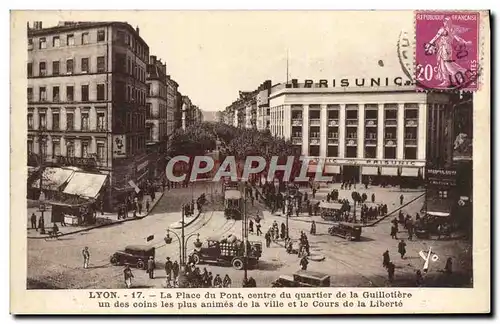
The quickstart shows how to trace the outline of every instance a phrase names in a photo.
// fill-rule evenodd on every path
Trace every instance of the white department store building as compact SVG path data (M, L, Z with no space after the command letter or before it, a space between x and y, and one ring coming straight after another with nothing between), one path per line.
M339 87L319 87L318 83L306 88L303 84L297 84L293 87L280 84L273 87L269 96L270 118L270 130L273 135L291 140L301 151L302 155L312 158L308 171L315 172L318 159L324 160L324 174L336 175L338 181L342 180L366 181L370 178L387 179L403 177L422 178L424 174L429 112L437 119L446 109L449 104L449 95L442 93L433 93L417 92L410 86L362 87L345 88ZM442 123L437 123L435 127L444 127ZM443 133L441 129L430 133Z

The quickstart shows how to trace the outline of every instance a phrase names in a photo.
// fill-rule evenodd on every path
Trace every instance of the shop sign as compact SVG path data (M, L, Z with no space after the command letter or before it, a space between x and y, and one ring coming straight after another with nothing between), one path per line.
M113 158L121 158L126 157L126 135L113 135Z
M451 187L456 185L456 177L457 173L456 170L450 169L426 169L426 180L428 185L438 186Z
M320 159L325 161L325 165L358 165L381 166L391 166L398 167L402 166L417 167L425 167L425 161L411 160L389 160L367 159L350 159L328 158L316 158L312 157L307 159L310 163L314 164L318 163Z
M138 172L148 166L149 162L150 161L144 161L144 162L136 166L138 167L136 169L137 171Z

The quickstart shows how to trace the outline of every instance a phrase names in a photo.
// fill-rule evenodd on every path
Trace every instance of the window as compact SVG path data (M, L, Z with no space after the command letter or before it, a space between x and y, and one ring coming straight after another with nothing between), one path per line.
M67 118L67 130L74 130L74 113L67 113L66 120Z
M444 199L448 198L448 191L444 190L440 190L439 192L438 190L438 194L439 198Z
M118 32L117 30L117 39L118 43L123 44L125 43L125 34L124 32L119 30Z
M30 38L28 40L28 50L32 50L33 48L33 40L34 39Z
M40 113L39 116L39 123L40 121L39 129L42 130L46 129L46 114L44 113Z
M82 44L88 44L89 42L89 33L87 32L83 33L82 34Z
M32 63L28 63L27 66L27 73L28 77L32 77L33 75L33 65Z
M407 160L416 160L417 156L417 148L415 147L405 147L404 150L404 158Z
M97 72L100 73L105 72L105 58L104 56L100 56L98 57L97 58Z
M89 143L85 141L81 143L81 157L86 158L90 157L89 156L89 152L88 151L89 147Z
M104 143L97 143L97 157L100 162L105 161L105 147Z
M98 113L97 116L97 129L102 131L106 130L106 124L105 113Z
M58 141L53 141L52 146L52 154L53 158L54 158L61 155L60 148L60 142Z
M67 154L65 154L69 157L74 157L75 155L75 151L74 142L70 140L69 140L66 145L67 145Z
M396 148L394 147L385 147L384 150L384 158L387 159L395 159L396 157Z
M338 146L334 146L330 145L332 146L328 146L327 152L327 156L330 157L338 157Z
M52 116L52 130L60 130L60 117L59 113L53 113Z
M58 36L54 36L53 39L53 47L60 47L60 37Z
M27 116L27 121L28 129L32 130L34 125L33 120L33 114L31 113L30 112Z
M28 155L32 154L33 152L33 141L29 140L27 143Z
M53 61L52 64L52 75L56 76L60 74L60 62L58 61Z
M97 87L97 100L100 101L105 100L105 85L103 84L98 84Z
M151 103L147 103L146 108L146 119L150 119L152 116L152 107Z
M47 143L46 141L42 141L41 145L40 149L41 148L40 156L43 157L47 156Z
M39 39L39 49L45 49L47 48L46 39L47 38L43 37Z
M97 34L97 40L98 42L102 42L105 41L105 31L103 30L99 30Z
M74 36L73 34L69 34L68 36L67 34L67 46L71 46L75 45L74 40Z
M126 73L127 65L126 56L127 55L118 53L116 54L115 55L114 70L118 71L116 72Z
M46 92L46 88L44 87L40 87L39 90L39 101L46 101L47 99Z
M377 148L373 146L369 146L364 148L364 157L367 158L376 158L376 150Z
M89 114L87 113L82 113L81 116L81 130L89 130Z
M346 118L349 119L357 119L358 117L358 111L356 110L346 110Z
M89 71L89 59L87 58L82 58L81 63L81 69L82 73L88 73Z
M61 101L60 100L60 95L59 86L54 86L53 89L52 93L53 95L52 101L55 102Z
M81 88L81 101L88 101L89 99L89 86L87 85L82 85Z
M73 61L73 59L68 59L66 62L66 70L67 74L73 74L74 70Z
M27 87L27 98L28 102L31 102L33 99L33 88L29 87L28 89Z
M355 146L348 146L350 147L346 147L345 157L350 158L356 158L357 156L357 147Z
M45 76L46 74L46 62L40 62L39 65L39 75L41 76Z
M70 102L74 101L74 87L72 86L67 86L66 88L66 92L67 96L66 100Z

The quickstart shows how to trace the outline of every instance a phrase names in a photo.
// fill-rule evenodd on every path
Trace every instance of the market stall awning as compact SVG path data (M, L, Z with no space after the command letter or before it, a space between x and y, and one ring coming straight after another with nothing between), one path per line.
M68 184L65 188L63 192L69 194L90 198L96 198L104 184L108 176L104 174L96 174L81 172L75 172L71 178Z
M410 177L418 177L419 169L417 168L403 168L402 167L401 176Z
M315 164L310 164L312 165L308 165L308 171L306 172L311 173L316 173L317 167L317 165Z
M378 167L368 166L363 166L362 169L362 174L365 175L378 175Z
M241 198L241 192L237 190L226 190L224 194L225 199L232 199L236 200Z
M319 205L320 208L332 209L339 210L341 209L343 205L339 203L331 203L323 201L321 201Z
M398 168L396 167L382 167L381 171L381 175L388 176L397 176L398 174Z
M340 174L340 166L336 165L329 165L325 166L325 174Z
M43 170L42 176L42 185L44 190L59 190L60 187L68 181L73 174L74 170L66 168L48 167ZM32 185L33 188L40 188L40 178L39 180L34 181Z

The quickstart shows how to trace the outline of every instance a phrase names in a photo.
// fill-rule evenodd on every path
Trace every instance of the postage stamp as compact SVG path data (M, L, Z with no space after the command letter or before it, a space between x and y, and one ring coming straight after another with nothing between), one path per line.
M478 90L479 60L479 12L453 12L419 11L416 14L416 44L415 81L419 90L451 90L474 91Z

